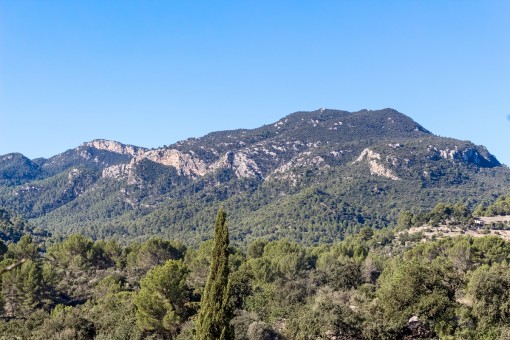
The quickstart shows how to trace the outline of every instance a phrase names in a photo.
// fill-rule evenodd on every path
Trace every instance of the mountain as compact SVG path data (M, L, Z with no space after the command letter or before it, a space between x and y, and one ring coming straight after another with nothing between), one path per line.
M402 210L430 209L437 201L462 202L470 206L508 192L510 187L510 170L499 162L486 148L470 142L436 136L407 116L392 109L352 112L324 109L293 113L272 124L253 129L214 132L200 138L191 138L166 147L149 149L106 140L95 140L48 159L31 160L19 154L0 155L0 205L28 218L33 226L59 233L79 232L98 238L130 238L159 234L193 243L208 237L218 205L224 205L229 214L231 234L235 242L243 242L256 237L279 238L286 237L307 243L330 242L364 225L380 228L393 224Z
M0 157L0 185L15 185L38 178L41 172L40 165L38 162L31 160L19 153L13 153L1 156Z

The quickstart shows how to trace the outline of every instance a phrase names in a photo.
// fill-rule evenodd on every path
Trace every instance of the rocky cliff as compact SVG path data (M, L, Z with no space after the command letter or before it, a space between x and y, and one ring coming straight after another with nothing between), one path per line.
M380 227L391 224L402 208L426 208L437 200L464 201L471 204L504 191L510 186L510 172L486 148L464 141L436 136L408 117L392 109L351 111L320 109L315 111L293 113L276 122L256 129L213 132L200 138L191 138L166 147L151 149L100 139L86 143L48 159L31 160L19 154L0 155L0 204L25 215L36 225L60 232L77 231L105 236L136 235L156 233L200 236L208 220L207 213L221 203L231 210L237 227L233 232L241 238L254 237L261 229L276 237L284 234L299 238L300 233L319 235L340 235L344 230L361 225Z

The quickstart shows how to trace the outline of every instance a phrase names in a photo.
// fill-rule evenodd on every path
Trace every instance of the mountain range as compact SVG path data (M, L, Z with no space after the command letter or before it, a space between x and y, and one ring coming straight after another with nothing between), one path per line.
M34 228L59 234L80 233L96 238L132 239L160 235L193 243L210 238L215 212L221 204L228 210L231 235L234 242L242 243L258 237L273 239L284 237L306 243L330 242L364 226L382 228L395 224L401 211L429 209L439 201L463 203L470 207L510 192L510 170L499 162L486 148L466 141L436 136L407 116L392 109L351 112L327 109L306 112L296 112L261 128L213 132L200 138L192 138L167 146L151 149L100 139L91 141L47 159L29 159L18 152L0 156L0 206L26 218Z

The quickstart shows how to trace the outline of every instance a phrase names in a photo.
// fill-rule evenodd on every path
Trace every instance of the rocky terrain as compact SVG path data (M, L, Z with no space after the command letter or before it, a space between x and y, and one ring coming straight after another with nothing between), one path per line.
M110 237L134 237L152 234L166 234L179 238L200 240L211 221L208 213L215 210L219 204L225 205L232 217L233 234L239 241L261 235L278 238L283 236L313 242L332 240L363 225L379 228L392 224L401 209L419 208L428 209L439 200L464 202L470 206L509 191L510 171L483 147L469 142L436 136L408 117L392 109L353 112L325 109L309 112L297 112L257 129L214 132L200 138L191 138L166 147L149 149L107 140L94 140L50 158L31 160L18 153L0 156L0 205L15 211L29 219L33 225L53 232L66 233L79 231L93 236Z

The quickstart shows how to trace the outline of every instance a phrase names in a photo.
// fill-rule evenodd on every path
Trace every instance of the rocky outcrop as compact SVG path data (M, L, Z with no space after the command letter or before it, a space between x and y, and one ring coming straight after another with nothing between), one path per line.
M488 152L485 148L472 146L468 146L462 149L456 145L451 148L447 147L442 149L429 145L428 150L431 154L430 158L434 160L441 159L441 158L447 160L454 162L455 161L459 161L468 164L474 164L481 167L493 167L501 165L497 159Z
M83 146L95 148L95 149L108 151L126 155L129 155L134 157L142 155L146 150L145 148L138 147L131 145L126 145L115 141L98 139L92 141L84 143Z
M130 184L137 183L133 173L134 167L142 160L147 159L156 163L175 168L180 176L185 176L193 178L203 176L219 169L229 169L233 170L238 178L262 178L263 174L257 163L244 152L227 152L218 160L212 164L208 165L192 152L185 153L175 149L159 149L148 151L137 157L132 159L130 163L126 164L118 164L105 168L102 172L103 177L116 179L127 178Z
M212 164L209 168L209 170L216 170L221 168L225 168L233 170L238 178L262 178L262 171L254 160L249 157L245 152L239 152L235 153L230 151L225 154L216 162Z
M381 160L381 155L373 151L368 148L365 148L358 157L353 163L354 164L359 163L366 159L369 165L371 175L375 175L385 177L394 180L400 180L400 178L394 174L391 170L387 168L383 165L378 162ZM396 162L396 160L392 158L391 162Z
M183 176L194 177L206 175L207 167L205 163L196 156L190 153L186 153L173 149L158 149L156 150L149 150L139 156L134 158L128 164L117 164L103 169L102 173L102 177L116 179L127 178L128 184L133 184L137 183L137 178L133 171L137 164L143 160L146 159L162 165L174 167L179 175Z
M157 149L145 152L143 155L134 159L135 163L145 158L157 163L168 166L172 166L176 169L178 174L191 177L202 176L206 174L207 170L207 165L199 158L192 153L184 153L175 149Z
M102 170L102 177L105 178L120 179L124 177L128 177L131 172L132 167L132 163L128 163L130 164L119 164L108 167Z
M321 169L330 167L326 162L323 157L313 155L311 151L306 151L299 154L293 158L289 161L276 168L266 179L278 179L282 180L289 179L295 184L298 176L291 170L297 168L319 168Z

